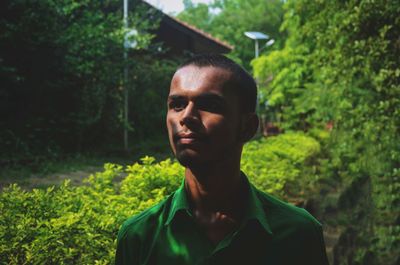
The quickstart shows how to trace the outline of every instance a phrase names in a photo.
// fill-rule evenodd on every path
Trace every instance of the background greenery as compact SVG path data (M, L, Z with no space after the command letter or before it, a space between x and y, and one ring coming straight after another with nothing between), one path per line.
M112 264L115 252L116 237L119 227L127 218L148 208L172 193L181 183L184 170L177 162L168 159L157 163L153 157L143 157L140 162L124 167L114 164L106 164L103 172L98 172L85 180L85 185L75 187L66 182L58 188L36 189L29 191L24 191L16 185L11 186L0 193L0 211L2 215L0 222L0 264ZM289 188L291 182L313 183L318 179L310 179L303 162L308 161L308 165L316 164L312 161L319 153L319 145L317 141L301 133L290 133L268 140L263 139L249 143L246 147L242 163L243 168L253 183L264 191L280 196L285 195L285 187ZM123 172L127 175L121 182L121 176Z
M130 13L130 26L138 30L136 50L130 51L128 62L123 61L123 41L122 13L120 1L63 1L46 0L42 1L2 1L0 5L1 14L0 25L0 88L0 160L16 160L39 156L50 157L70 153L116 149L122 149L122 133L124 126L129 129L131 138L137 143L146 136L160 137L164 131L159 130L164 116L165 99L170 78L179 60L170 56L167 60L157 51L158 43L152 43L151 31L157 28L159 19L155 13L139 4L134 5ZM131 71L128 82L130 99L130 115L129 124L123 123L123 72L126 65Z
M230 56L253 72L260 85L259 109L263 117L286 133L275 137L252 142L246 147L242 167L256 185L262 189L290 201L315 198L318 216L324 223L342 231L334 250L334 264L400 264L400 138L400 66L400 5L398 1L349 0L345 1L277 0L219 0L209 5L197 4L184 0L186 9L177 17L235 46ZM156 50L159 44L153 44L151 30L157 27L157 17L139 7L132 11L130 24L139 30L139 49L131 52L130 70L131 118L128 125L122 122L122 35L120 1L53 1L6 0L0 3L0 163L16 160L19 168L27 161L41 157L46 161L56 158L62 161L66 154L89 152L110 154L118 146L122 146L122 128L128 127L136 144L141 144L140 153L149 154L161 151L159 143L167 141L163 132L166 88L175 67L181 58L166 58ZM78 263L101 264L112 262L116 233L123 220L161 200L179 185L183 170L175 163L169 160L157 163L150 158L127 168L107 163L105 170L89 178L86 185L75 187L67 184L54 188L26 191L14 186L0 194L0 208L2 215L0 222L0 261L6 264ZM254 53L254 42L243 35L244 31L262 31L277 40L274 45L261 51L262 56L250 64ZM138 148L130 157L139 157Z
M243 32L250 31L260 31L265 33L275 40L275 46L282 46L286 33L278 31L283 20L283 2L278 0L271 0L267 1L257 0L215 0L211 5L201 4L194 4L189 0L184 0L185 10L178 15L177 18L196 26L201 29L233 45L235 49L228 55L250 71L250 62L254 57L254 41L245 36ZM264 45L260 42L260 49Z
M399 65L400 51L400 43L398 37L400 33L400 5L398 1L287 1L285 8L285 18L281 29L289 33L284 48L261 57L253 62L255 76L262 82L261 86L271 119L285 129L311 131L316 128L333 127L331 135L324 145L327 157L325 176L344 186L349 186L354 196L341 204L341 211L348 214L345 218L346 231L348 238L342 247L337 249L336 255L340 260L340 264L394 264L400 261L399 253L400 217L399 199L400 187L399 179L400 145L399 133L400 123L400 69Z

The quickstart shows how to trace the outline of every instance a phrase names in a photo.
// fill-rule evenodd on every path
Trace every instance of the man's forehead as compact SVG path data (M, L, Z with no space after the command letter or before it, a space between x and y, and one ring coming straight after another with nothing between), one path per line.
M176 71L175 75L179 73L179 74L183 73L185 74L189 74L192 72L202 73L205 74L209 74L213 73L218 74L224 74L228 76L232 75L231 74L231 71L222 67L209 65L210 66L199 66L192 64L188 65L187 65L180 68Z
M231 72L225 69L219 67L211 66L201 66L189 65L181 68L177 70L173 77L171 82L171 86L170 90L182 89L189 90L194 90L207 87L210 88L216 88L223 89L226 83L230 80L232 76Z

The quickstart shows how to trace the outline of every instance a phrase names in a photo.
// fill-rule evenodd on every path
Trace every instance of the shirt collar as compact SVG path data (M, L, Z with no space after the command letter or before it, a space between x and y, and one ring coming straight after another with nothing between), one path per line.
M259 191L249 182L245 174L242 171L241 174L244 179L244 183L246 186L248 197L245 214L243 221L244 222L251 220L257 220L264 229L266 231L270 234L273 234L267 220L266 215L261 202L258 196ZM190 208L185 188L184 179L181 185L178 189L173 196L172 201L167 220L166 219L165 225L169 225L175 217L176 213L181 210L186 211L190 216Z
M166 219L165 225L169 225L174 218L177 212L181 210L186 210L189 214L190 209L188 199L186 194L184 180L183 180L180 187L178 189L174 194L172 200L167 220Z
M272 231L266 217L265 211L261 202L258 195L259 191L250 183L249 182L246 176L245 176L243 172L242 175L246 177L245 178L246 184L248 188L248 201L244 218L244 222L251 220L257 220L261 225L264 229L267 232L272 235Z

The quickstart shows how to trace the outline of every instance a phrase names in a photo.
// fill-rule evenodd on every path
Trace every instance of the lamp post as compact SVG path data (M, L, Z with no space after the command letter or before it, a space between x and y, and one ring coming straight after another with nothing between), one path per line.
M127 60L128 54L126 45L126 36L125 34L124 41L124 51L123 55L124 63L124 112L124 148L126 152L128 149L128 130L127 126L128 122L128 85L127 87L128 79L128 71ZM128 26L128 0L124 0L123 5L123 25L125 30L127 30Z
M266 34L259 32L255 32L251 31L243 33L247 36L247 37L254 40L255 42L255 58L257 58L259 57L259 53L262 49L271 45L274 43L274 39L271 38ZM259 40L268 40L269 38L269 40L263 47L259 48Z
M247 37L254 40L255 42L255 58L259 58L259 54L262 49L272 45L274 43L274 39L271 38L266 34L259 32L250 31L244 33ZM261 116L263 116L260 112L259 101L260 103L260 95L261 94L257 93L257 105L256 112L258 113L259 117L260 126L259 127L259 131L261 134L264 126L264 122L262 121L265 119ZM259 40L268 40L261 48L260 50L259 46ZM257 79L255 79L256 82L258 86L258 82L259 83Z
M129 107L128 79L129 75L129 69L127 64L128 56L128 48L136 48L137 44L136 40L130 40L132 37L137 35L137 31L134 29L128 31L128 0L123 0L123 25L125 34L124 35L123 49L124 71L124 83L123 81L124 89L124 112L123 110L124 116L124 137L123 135L124 143L124 147L125 151L128 151L128 127L129 117L128 113Z

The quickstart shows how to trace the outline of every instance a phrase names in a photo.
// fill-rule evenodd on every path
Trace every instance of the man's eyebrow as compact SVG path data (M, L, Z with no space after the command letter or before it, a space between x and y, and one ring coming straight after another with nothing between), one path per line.
M184 99L184 96L175 94L170 95L168 96L168 100L172 100L170 101L176 100L180 100Z
M216 100L221 102L225 102L225 101L224 97L218 94L214 93L213 93L206 92L201 94L196 98L203 99L212 100Z

